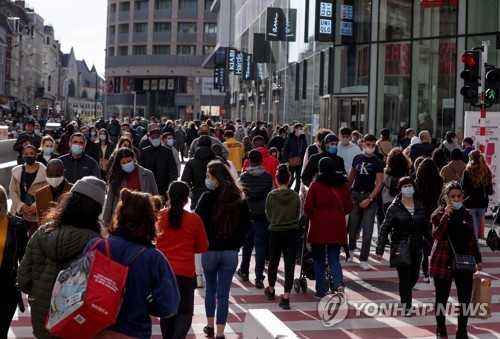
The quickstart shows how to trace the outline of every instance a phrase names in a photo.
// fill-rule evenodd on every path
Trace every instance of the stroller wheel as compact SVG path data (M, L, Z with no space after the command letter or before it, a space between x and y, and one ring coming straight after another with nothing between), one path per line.
M306 293L307 289L307 282L306 278L301 278L300 281L300 287L303 293Z
M294 279L294 289L296 293L299 293L300 291L300 283L298 278Z

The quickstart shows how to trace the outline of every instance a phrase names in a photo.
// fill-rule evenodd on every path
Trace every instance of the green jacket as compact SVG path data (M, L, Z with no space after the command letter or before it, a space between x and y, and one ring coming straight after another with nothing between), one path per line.
M275 189L267 195L265 212L267 218L270 223L269 230L272 231L284 231L292 229L299 229L300 205L300 199L298 194L294 191L290 189Z
M38 338L56 338L45 329L45 324L46 318L49 308L52 291L54 283L59 272L68 267L71 262L81 257L84 248L90 240L101 235L89 229L81 229L66 225L62 225L55 229L47 229L47 224L40 227L32 237L28 243L25 254L19 267L17 277L19 286L22 291L27 294L30 302L33 331L34 336Z

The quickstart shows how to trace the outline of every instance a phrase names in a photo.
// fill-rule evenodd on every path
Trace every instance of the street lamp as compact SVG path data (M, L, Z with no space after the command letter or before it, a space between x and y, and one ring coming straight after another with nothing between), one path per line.
M136 114L136 95L137 95L136 91L132 91L131 93L133 94L134 98L133 103L133 107L132 118L134 118Z

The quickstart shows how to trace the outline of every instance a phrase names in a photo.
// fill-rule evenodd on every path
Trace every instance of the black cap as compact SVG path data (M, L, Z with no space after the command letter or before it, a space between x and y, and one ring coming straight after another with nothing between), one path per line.
M390 134L390 130L386 128L383 128L380 132L381 135L384 136L389 136Z

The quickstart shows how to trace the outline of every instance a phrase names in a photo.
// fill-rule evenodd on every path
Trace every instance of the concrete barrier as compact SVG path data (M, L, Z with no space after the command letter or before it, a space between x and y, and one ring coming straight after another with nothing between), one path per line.
M272 313L267 309L249 309L244 320L243 338L248 339L288 339L294 339L299 337L291 330Z
M8 188L10 181L12 168L17 165L17 153L13 151L13 146L16 140L12 139L4 140L0 141L0 183L8 192Z

